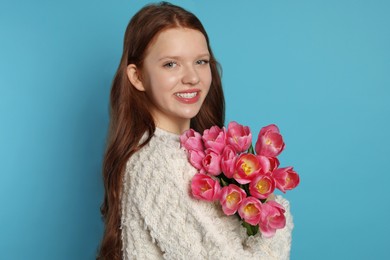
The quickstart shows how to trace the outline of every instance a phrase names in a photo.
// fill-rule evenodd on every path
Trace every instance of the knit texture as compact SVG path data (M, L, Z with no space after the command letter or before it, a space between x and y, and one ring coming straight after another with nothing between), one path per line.
M248 237L238 218L231 216L227 216L223 213L219 204L196 200L190 194L190 180L197 171L189 163L185 152L180 146L179 136L157 128L154 135L148 144L130 158L126 166L122 198L122 231L123 253L124 259L264 259L268 260L277 259L289 259L291 244L291 235L293 224L288 201L280 196L276 196L276 200L285 207L287 223L285 228L277 231L273 238L263 238L260 233L254 236Z

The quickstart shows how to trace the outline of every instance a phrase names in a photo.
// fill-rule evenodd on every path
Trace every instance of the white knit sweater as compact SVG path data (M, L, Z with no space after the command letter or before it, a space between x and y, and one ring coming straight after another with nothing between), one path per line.
M196 200L190 194L190 180L197 170L188 163L185 151L180 147L179 136L157 128L153 137L148 144L132 156L127 163L122 198L122 231L123 253L124 259L267 259L289 259L291 243L291 233L293 226L288 201L279 196L275 199L286 208L287 223L285 228L277 231L273 239L262 238L260 234L248 238L246 231L235 216L227 216L223 213L219 204Z

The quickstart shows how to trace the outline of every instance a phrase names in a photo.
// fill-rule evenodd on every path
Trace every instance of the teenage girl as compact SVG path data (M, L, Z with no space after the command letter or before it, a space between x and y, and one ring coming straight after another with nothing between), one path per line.
M222 127L224 122L224 99L218 64L212 52L207 34L201 23L195 15L179 7L165 2L146 6L132 18L126 30L122 58L114 79L111 92L111 119L108 145L104 160L104 174L105 196L101 210L105 221L105 230L98 258L105 259L289 259L293 224L288 201L277 195L276 200L286 208L286 228L277 231L274 237L267 239L258 234L249 238L237 218L224 215L219 204L195 200L190 194L190 181L196 170L189 163L185 152L180 146L179 135L191 127L199 132L214 125Z

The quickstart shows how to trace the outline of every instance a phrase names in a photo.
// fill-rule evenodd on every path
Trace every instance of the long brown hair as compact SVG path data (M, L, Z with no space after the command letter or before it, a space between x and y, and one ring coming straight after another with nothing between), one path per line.
M123 176L128 159L138 150L148 143L154 132L156 127L148 108L149 100L144 92L138 91L129 81L126 72L128 64L134 64L141 70L148 46L162 31L172 28L180 27L198 30L205 36L210 54L210 62L212 81L209 92L199 112L191 121L191 128L200 132L214 125L223 126L225 110L224 98L221 81L219 65L215 59L209 44L209 39L205 30L196 16L182 8L165 2L147 5L132 17L126 29L122 57L113 81L110 97L110 124L108 142L103 165L103 175L105 191L104 201L101 207L101 212L104 220L105 228L103 239L101 243L98 259L107 259L114 260L122 258L121 223L121 197L123 182ZM149 138L140 145L140 140L144 133L148 133Z

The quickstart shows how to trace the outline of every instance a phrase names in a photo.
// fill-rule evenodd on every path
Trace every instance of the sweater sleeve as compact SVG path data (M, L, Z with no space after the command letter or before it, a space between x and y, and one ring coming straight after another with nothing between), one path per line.
M175 180L175 170L170 163L162 154L154 151L148 158L140 156L133 156L132 161L137 160L137 162L130 165L126 168L126 173L129 177L128 190L127 199L127 203L132 205L133 211L137 211L144 224L144 228L153 241L161 251L165 259L198 259L202 254L202 238L200 234L196 229L192 229L194 220L187 217L185 196L189 196L179 189ZM145 252L137 252L137 254L145 255Z
M183 166L180 161L175 159L173 155L162 151L149 154L147 158L133 156L132 160L137 162L127 166L126 173L129 177L127 200L137 211L144 224L144 228L166 259L273 259L288 259L292 224L283 230L278 230L275 236L270 239L265 239L260 236L247 239L245 233L238 220L232 217L215 214L209 202L198 201L189 196L188 184L183 188L183 176L177 173ZM288 206L288 202L284 200L281 205ZM291 216L287 214L287 221L291 221Z

